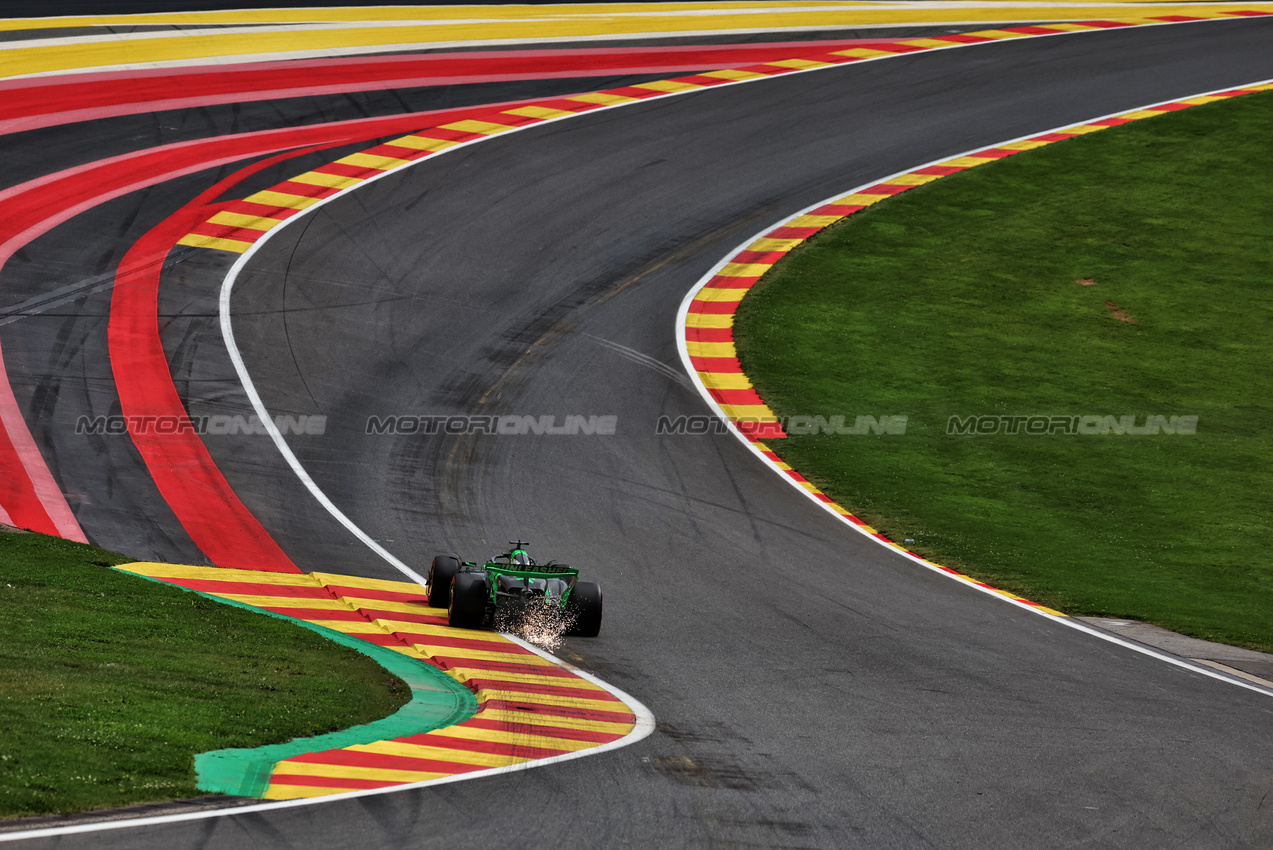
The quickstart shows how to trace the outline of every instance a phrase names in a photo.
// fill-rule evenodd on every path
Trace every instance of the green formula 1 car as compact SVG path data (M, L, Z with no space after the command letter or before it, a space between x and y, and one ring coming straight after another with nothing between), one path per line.
M578 581L579 570L556 563L539 564L525 550L526 542L510 541L512 549L508 552L494 556L483 565L464 561L457 555L440 555L434 558L427 578L426 589L431 607L447 608L449 624L454 627L477 628L490 625L502 631L515 631L528 618L551 621L567 635L593 637L599 634L603 608L601 588L597 583Z

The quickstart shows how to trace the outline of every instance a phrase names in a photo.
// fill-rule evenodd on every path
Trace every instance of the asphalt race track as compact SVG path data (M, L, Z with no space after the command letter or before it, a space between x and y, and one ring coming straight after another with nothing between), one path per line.
M725 253L766 225L833 193L936 158L1123 109L1273 77L1273 20L1154 27L1017 41L889 59L658 100L539 126L426 160L339 199L278 233L252 257L234 290L234 330L248 369L272 413L327 415L327 433L288 441L318 486L366 532L418 569L438 550L483 557L520 535L537 554L577 565L605 586L608 613L600 639L571 639L563 656L630 693L654 711L659 730L639 744L599 756L495 778L291 809L29 842L28 847L776 847L1273 846L1273 699L1159 662L1003 603L915 566L838 523L757 462L733 436L655 435L656 419L708 412L678 366L674 317L683 295ZM61 467L76 466L92 539L144 557L198 558L124 443L77 448L65 431L108 385L104 292L5 327L5 354L21 400L47 396L57 426L35 436ZM207 437L208 448L231 485L294 561L309 570L400 577L318 507L265 437ZM221 342L215 307L228 255L194 251L165 271L160 307L166 351L191 415L251 411ZM104 272L141 233L206 186L192 177L126 197L51 232L32 247L84 278ZM367 417L446 414L616 415L615 436L368 435ZM28 270L23 298L48 285Z

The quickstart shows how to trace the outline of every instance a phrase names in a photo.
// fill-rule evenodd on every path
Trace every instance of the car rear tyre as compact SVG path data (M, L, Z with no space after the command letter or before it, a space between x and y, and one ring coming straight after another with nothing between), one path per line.
M441 608L448 608L452 582L459 569L459 561L453 556L439 555L434 558L427 577L426 588L430 607Z
M460 573L455 576L450 592L449 623L452 627L467 628L481 628L484 619L488 588L485 576L471 573Z
M577 582L571 592L568 604L568 609L575 619L567 634L574 636L593 637L598 635L601 627L603 608L602 591L599 584L592 582Z

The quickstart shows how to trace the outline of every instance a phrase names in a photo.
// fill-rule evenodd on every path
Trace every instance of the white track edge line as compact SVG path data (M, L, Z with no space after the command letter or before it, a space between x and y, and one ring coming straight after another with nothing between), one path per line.
M240 352L235 343L230 314L230 302L233 286L242 268L255 253L256 248L267 241L263 236L233 264L224 281L219 294L219 316L223 339L236 372L253 408L279 451L295 475L326 511L365 545L396 569L420 586L427 584L425 578L401 561L365 532L337 507L315 483L288 445L264 405L249 375ZM339 197L343 192L331 197Z
M435 779L384 787L206 811L30 830L23 832L0 834L0 843L5 842L164 824L293 808L425 788L468 780L501 775L573 760L628 746L648 737L655 730L655 718L646 706L625 692L514 636L504 635L543 658L606 690L630 708L636 717L634 728L622 738L585 749L525 762L463 773Z
M0 842L13 841L182 822L186 821L299 807L417 789L506 774L573 760L625 747L648 737L656 729L654 715L644 704L624 691L514 635L499 633L514 643L610 693L631 710L636 718L633 729L623 737L597 746L544 758L422 781L379 788L241 806L201 812L194 812L117 821L100 822L0 834Z
M894 54L857 61L790 71L768 76L727 82L705 87L664 93L623 103L616 103L519 126L500 132L465 141L352 184L306 208L266 232L237 259L226 275L219 296L219 315L223 339L237 375L257 415L286 462L306 488L332 516L356 537L392 566L423 587L425 580L353 523L317 486L291 450L262 402L234 340L230 308L232 290L240 274L254 255L279 232L325 206L365 186L446 154L495 138L505 137L518 132L591 114L683 95L851 65L910 54ZM959 44L933 50L978 46L983 43ZM1046 36L1022 36L1028 38Z
M603 33L592 36L559 36L447 39L443 41L416 41L345 47L309 47L296 50L241 53L231 56L211 56L139 62L118 62L114 65L95 65L0 76L0 83L16 80L24 80L72 75L109 74L123 71L212 66L232 66L262 62L314 59L335 59L342 56L374 56L384 53L418 50L441 50L453 47L488 47L534 45L557 45L578 42L599 42L667 38L667 32L651 31L636 33ZM906 27L963 27L998 28L1074 23L1074 18L1035 19L1023 20L950 20L897 24L871 24L871 29L898 29ZM808 27L763 27L732 29L695 29L675 33L676 38L724 36L752 36L763 33L835 32L841 29L861 29L858 24L822 24ZM1204 18L1199 20L1171 20L1150 24L1134 24L1110 29L1153 27L1160 24L1201 23L1205 20L1242 20L1242 18ZM1042 38L1046 36L1063 36L1070 33L1036 33L1021 38ZM923 51L946 50L941 47L925 47ZM957 47L975 47L975 45L951 45ZM904 41L904 37L896 37L892 41ZM877 41L890 41L886 36ZM875 59L891 59L885 55Z
M29 20L40 21L103 19L103 23L84 26L124 26L130 22L119 23L124 18L272 12L280 13L313 12L315 20L284 22L301 25L319 23L347 23L343 20L322 17L331 9L392 10L402 8L402 3L350 7L289 6L234 7L225 9L94 14L0 17L0 23ZM761 13L784 12L855 11L879 8L895 9L907 5L903 0L888 2L839 2L828 0L790 9L781 2L762 8L759 2L715 12L707 3L691 4L694 8L665 12L616 13L629 17L661 15L667 17L682 17L702 14ZM935 4L915 4L917 8L928 9L959 8L981 9L1010 8L1089 8L1095 5L1116 8L1136 8L1149 5L1188 6L1212 6L1211 0L1171 0L1161 3L1151 3L1146 0L1118 0L1095 4L1069 0L1066 2L1051 2ZM568 2L541 4L537 8L569 10L576 13L561 15L567 19L594 16L605 13L578 13L578 5ZM214 27L219 25L211 21L186 23L169 21L162 23L131 22L136 25ZM620 0L609 0L589 5L616 7L633 5L640 6L656 6L654 2L625 3ZM442 6L447 9L487 9L489 4L475 3L455 3ZM535 18L505 19L498 20L536 20ZM375 19L348 19L353 22ZM409 23L416 19L400 19ZM1241 5L1235 1L1226 5ZM420 18L425 21L436 19Z
M416 49L546 44L634 39L655 39L668 36L665 32L652 31L644 33L605 34L585 36L561 36L414 42L381 46L316 48L236 55L232 57L207 57L95 66L10 75L0 78L0 82L77 74L113 73L119 71L229 65L266 61L370 55ZM1013 39L925 48L911 53L868 58L846 63L837 63L831 67L949 49L1025 39L1217 21L1251 20L1256 18L1235 16L1179 21L1136 22L1121 27L1021 35ZM1013 21L953 21L870 25L874 29L901 28L911 26L974 26L983 29L1002 29L1036 24L1045 26L1067 23L1083 23L1070 17L1049 20ZM811 31L805 26L717 30L698 30L675 33L676 37L714 36L725 34L754 34ZM852 30L862 28L857 23L817 26L816 31ZM826 68L790 70L777 76L821 70ZM735 82L755 82L759 80L744 80ZM670 96L691 92L674 92ZM721 88L722 83L710 88ZM1211 3L1198 3L1205 7Z
M668 98L803 74L944 50L979 47L1015 41L1104 32L1111 29L1092 29L1043 34L1027 34L1014 39L972 43L961 43L939 48L930 48L912 53L892 54L811 68L791 70L783 73L744 80L732 81L706 87L666 93L625 103L613 104L517 127L491 136L486 136L464 142L372 177L344 189L312 205L268 232L241 256L231 269L222 288L219 308L223 332L231 358L246 390L250 387L249 397L258 416L289 465L320 503L359 538L389 563L422 586L426 583L422 578L354 525L317 487L293 454L265 409L248 376L240 354L234 345L232 332L229 328L228 298L234 279L257 249L275 233L295 221L303 218L310 212L363 186L435 158L440 155L494 138L545 125L600 112ZM81 826L58 827L4 834L0 832L0 843L43 837L147 826L189 820L204 819L321 803L335 800L389 793L399 790L473 779L499 772L524 769L584 755L594 754L636 742L650 734L649 729L634 737L640 729L641 715L638 714L638 725L629 736L606 745L581 751L579 756L560 756L525 763L509 768L496 768L489 771L478 771L407 786L399 786L295 800L282 801L200 812L86 824ZM1247 20L1244 18L1210 18L1199 21L1176 21L1147 24L1140 23L1114 29L1128 30L1152 27L1218 21ZM617 688L599 679L592 680L633 707L641 704ZM1116 642L1123 641L1071 623L1075 627ZM1213 677L1228 681L1238 681L1225 678L1217 670ZM690 378L697 382L696 372L690 370ZM708 403L720 414L713 401L708 397ZM1186 667L1197 672L1203 668ZM1130 648L1141 649L1135 645L1127 644ZM681 306L686 309L689 298ZM1164 655L1164 660L1176 661ZM797 488L811 497L803 488ZM682 318L678 311L678 324ZM758 455L767 463L768 459Z
M695 296L736 256L754 242L777 228L834 200L924 168L989 149L1122 115L1188 99L1273 83L1271 79L1187 95L1115 112L985 145L908 168L831 195L763 229L731 251L708 271L685 296L678 310L675 327L678 351L684 367L702 398L716 415L728 424L730 433L739 440L758 458L798 492L849 527L881 546L951 580L1048 619L1193 672L1267 696L1273 696L1272 690L1191 662L1187 659L1134 642L1095 628L1068 615L1054 615L1037 607L1004 595L1001 591L985 587L952 574L933 563L880 539L847 519L789 476L747 438L711 396L689 356L685 331L689 307Z
M446 154L492 139L505 137L518 132L601 112L660 100L736 86L879 61L946 50L978 47L1014 41L1105 32L1110 30L1094 29L1022 36L1018 39L956 44L909 53L887 55L803 69L796 69L772 75L665 93L623 103L610 104L580 112L539 121L463 142L352 184L306 208L265 233L242 254L227 273L219 298L220 322L223 338L237 374L257 414L277 448L299 479L326 510L360 540L398 570L423 586L424 579L360 529L318 488L289 447L260 399L234 340L230 314L230 295L239 275L256 252L279 232L332 202L365 186ZM1203 23L1226 18L1197 21L1136 24L1118 29L1138 29L1144 26L1171 26L1183 23Z

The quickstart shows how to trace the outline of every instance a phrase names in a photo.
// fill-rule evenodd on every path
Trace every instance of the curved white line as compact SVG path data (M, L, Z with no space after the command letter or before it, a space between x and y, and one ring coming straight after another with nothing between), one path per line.
M418 789L469 780L506 774L577 759L621 748L637 742L650 735L655 730L655 718L646 706L625 692L517 637L505 634L504 636L541 657L608 691L631 709L636 718L634 728L624 737L595 747L531 761L412 783L314 797L247 805L233 808L59 827L53 827L0 835L0 843L31 839L155 825L292 808Z
M947 20L908 22L891 26L942 26L972 24L999 26L1074 20L1072 16L1045 18L1012 11L1035 9L1063 10L1067 9L1129 11L1152 2L1109 2L1074 0L1055 2L1028 0L1004 3L966 2L925 2L914 0L905 3L833 4L806 7L777 5L761 8L733 8L588 12L583 14L570 14L570 6L554 7L561 10L551 14L503 17L331 20L232 25L222 24L170 24L179 28L133 32L91 32L79 35L0 41L0 52L93 44L187 39L193 41L209 37L319 32L357 31L371 29L403 29L454 26L497 25L511 27L544 23L589 23L613 20L658 18L743 18L760 15L775 16L953 9L1007 13L1004 17L973 21L953 21ZM810 30L832 27L872 28L881 25L870 20L847 23L811 21L796 28ZM1183 2L1153 2L1154 7L1168 9L1215 6L1214 0L1195 0ZM726 27L694 30L689 34L724 34L757 30ZM1250 5L1257 8L1269 4L1255 0ZM593 32L582 37L607 35ZM93 29L111 24L96 24ZM620 37L633 37L629 32Z
M793 70L774 75L727 82L707 87L669 92L628 102L613 104L520 126L493 135L478 137L373 176L343 189L302 210L265 233L231 267L221 289L219 306L222 334L232 363L254 409L281 454L302 483L330 514L387 562L419 584L425 584L421 577L362 531L318 488L289 447L260 398L235 343L230 314L231 293L239 275L253 256L277 234L332 202L367 185L472 145L554 123L657 100L711 91L833 69L841 69L854 65L916 55L916 53L886 55L845 63ZM1102 32L1107 30L1081 30L1035 35L1022 35L1021 40ZM995 41L968 44L960 43L924 50L928 52L978 47L1002 42ZM1172 26L1181 23L1205 23L1203 21L1135 25L1127 29L1136 29L1146 26ZM713 401L713 409L720 413Z
M247 371L246 366L235 343L230 314L230 302L233 287L242 268L266 240L262 238L238 259L226 277L220 292L219 303L220 323L224 340L232 362L250 402L274 443L296 476L329 514L380 557L413 581L422 586L426 583L425 578L413 570L368 535L339 509L315 483L291 450L264 405Z
M314 48L169 60L78 67L1 76L2 82L79 74L212 66L224 66L255 62L319 58L331 58L433 49L513 45L558 44L663 38L670 36L664 29L638 32L579 35L461 39L410 42L346 47ZM1083 22L1070 17L1046 18L1032 15L1028 20L945 20L896 23L869 23L870 29L882 29L929 26L970 26L993 29L1033 24L1050 25ZM670 33L678 38L777 33L861 29L868 24L856 23L685 30ZM1125 29L1247 19L1240 16L1181 21L1135 22L1119 29ZM1037 38L1088 33L1102 30L1075 31L1020 36L1019 38ZM958 44L924 51L980 46L976 44ZM1203 7L1215 5L1204 0L1196 5ZM858 61L873 61L895 57L886 56ZM1144 4L1134 2L1128 5L1129 9ZM1263 8L1264 4L1257 2L1251 5ZM791 73L825 69L813 68Z
M1151 648L1096 629L1072 617L1055 615L1004 595L1000 592L961 579L910 553L888 544L847 519L789 476L748 439L729 418L707 389L689 355L685 330L690 305L696 295L737 255L758 239L789 222L837 199L900 176L963 156L975 156L978 152L1132 112L1196 97L1202 97L1236 89L1268 84L1272 79L1168 99L1152 104L1121 110L1059 127L1038 131L916 165L836 193L766 227L741 243L708 271L685 296L678 310L675 328L679 353L684 367L702 398L716 415L728 423L730 432L782 479L803 496L856 532L887 549L951 580L1053 621L1188 670L1268 696L1273 696L1273 690L1234 677L1174 655Z
M308 489L331 514L389 563L423 586L422 578L364 533L327 498L300 464L282 437L252 384L241 356L234 344L229 312L229 297L235 279L251 256L278 231L331 201L363 186L446 153L485 141L547 124L641 103L779 78L906 56L916 54L892 54L854 62L796 70L772 76L723 83L709 88L672 92L627 103L616 104L526 125L492 136L482 137L465 142L353 185L307 208L266 233L232 267L222 287L219 306L222 331L229 353L256 413L285 459ZM638 719L633 731L618 741L574 753L516 765L469 773L413 784L294 800L274 802L201 812L33 830L0 835L0 843L36 838L163 824L310 805L335 800L389 793L436 784L445 784L524 769L599 753L637 742L650 734L654 727L653 715L637 700L619 689L576 668L532 646L522 643L529 649L585 678L610 692L631 708ZM1179 665L1195 672L1203 672L1171 656L1165 656L1084 626L1063 620L1073 627L1111 641ZM724 260L686 296L678 313L678 328L682 328L689 301L702 285L725 264ZM689 363L681 334L678 338L682 359L692 380L699 384L700 394L705 391ZM1029 39L1100 32L1105 30L1082 30L1042 35L1027 35L1020 38ZM997 41L971 44L958 44L929 50L946 50L1002 43ZM1207 21L1138 24L1127 29L1154 26L1170 26L1179 23L1202 23ZM709 396L704 396L714 411L723 416L719 408ZM1225 681L1233 681L1216 672L1213 677ZM750 447L750 442L738 435ZM812 498L808 492L798 488L802 492ZM520 639L505 635L520 643Z
M216 36L262 35L327 31L375 29L389 29L438 26L449 24L464 25L497 24L505 23L505 19L486 19L474 18L450 20L439 19L412 21L374 20L355 22L327 22L262 25L187 27L176 29L135 32L95 32L82 35L6 41L0 41L0 54L6 51L31 50L78 45L89 45L103 43L116 43L120 44L146 41L187 39L193 42Z
M75 67L0 76L0 82L5 82L80 74L92 74L144 70L249 64L261 62L345 57L439 49L525 45L530 46L666 38L667 31L652 30L642 32L584 35L485 38L418 41L347 47L313 48L168 60ZM685 38L774 33L847 30L862 29L862 24L828 24L817 26L764 27L731 29L724 31L713 29L678 31L673 34L678 38ZM987 28L1021 25L1025 22L938 21L894 24L871 24L871 29L883 29L928 26L983 26ZM1033 18L1032 23L1070 23L1073 18L1059 18L1049 22ZM1152 26L1157 24L1137 24L1136 26Z

